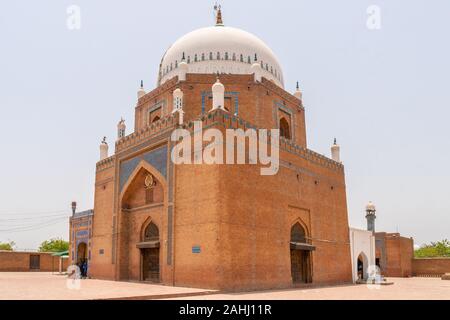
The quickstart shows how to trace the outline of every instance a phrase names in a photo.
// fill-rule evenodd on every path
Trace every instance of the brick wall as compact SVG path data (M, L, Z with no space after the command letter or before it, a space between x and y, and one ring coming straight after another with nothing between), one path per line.
M0 251L0 272L26 272L31 271L50 272L59 270L59 257L54 257L49 253L40 253L22 252ZM31 256L39 256L40 264L39 269L32 270L30 267L30 262ZM63 270L66 270L68 266L68 259L63 259Z
M430 258L428 259L413 259L412 266L412 271L414 276L425 276L432 275L441 276L447 273L450 273L450 258Z

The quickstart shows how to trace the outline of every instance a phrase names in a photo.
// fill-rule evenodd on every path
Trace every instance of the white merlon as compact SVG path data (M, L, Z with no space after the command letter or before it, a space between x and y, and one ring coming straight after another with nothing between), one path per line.
M186 81L186 75L188 72L189 67L185 60L183 59L179 65L178 80L181 81Z
M299 83L297 82L296 90L294 94L295 98L296 97L300 100L302 100L303 96L302 91L300 89Z

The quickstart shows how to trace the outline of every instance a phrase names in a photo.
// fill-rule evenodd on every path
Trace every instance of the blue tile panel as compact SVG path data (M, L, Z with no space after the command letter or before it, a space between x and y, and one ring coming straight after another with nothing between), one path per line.
M141 155L135 158L122 162L120 166L120 193L124 187L131 175L137 167L142 160L147 162L160 172L160 174L167 178L167 146L164 146Z

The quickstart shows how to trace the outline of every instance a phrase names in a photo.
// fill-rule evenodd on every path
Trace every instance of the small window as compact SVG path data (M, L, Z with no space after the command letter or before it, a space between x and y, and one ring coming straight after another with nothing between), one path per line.
M248 56L248 62L247 60L248 64L251 64L251 58L252 57Z
M191 61L190 56L188 56L187 62L189 65Z
M178 61L176 59L175 64L175 68L178 68Z
M291 138L291 136L290 127L288 122L284 117L280 119L279 130L280 128L280 137L290 140Z
M217 52L217 60L220 60L221 59L220 52Z
M242 53L240 56L240 62L244 62L244 58Z
M236 55L237 54L233 53L232 60L235 61L236 61Z
M225 54L225 60L229 60L229 55L227 51Z
M211 60L212 62L213 58L213 54L211 51L209 55L209 60Z
M201 56L202 61L205 61L205 55L206 54L202 53L202 58Z
M197 62L198 62L198 58L197 54L195 54L194 61Z

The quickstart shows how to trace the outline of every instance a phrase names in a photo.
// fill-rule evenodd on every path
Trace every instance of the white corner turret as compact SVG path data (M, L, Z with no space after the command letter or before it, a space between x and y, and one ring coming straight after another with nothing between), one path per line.
M106 137L104 137L100 145L100 161L104 160L104 159L108 158L108 149L109 149L108 145L106 141Z
M297 82L295 94L294 92L294 96L300 100L302 100L303 96L302 91L300 89L299 82Z
M137 95L138 99L139 99L144 96L146 95L146 91L144 89L144 85L142 79L141 81L140 88L138 90Z
M340 147L337 143L337 141L335 138L334 143L331 148L332 161L333 160L337 162L341 163L340 154Z

